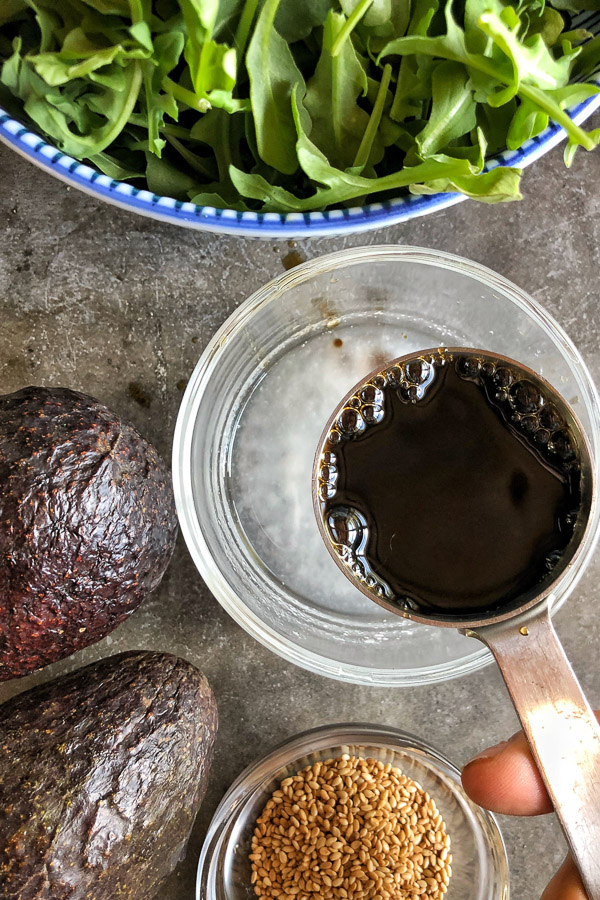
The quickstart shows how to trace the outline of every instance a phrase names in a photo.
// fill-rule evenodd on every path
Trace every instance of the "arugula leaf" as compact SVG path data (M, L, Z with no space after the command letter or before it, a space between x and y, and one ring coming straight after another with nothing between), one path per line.
M490 107L485 100L487 94L484 94L482 102L477 102L477 91L473 93L477 104L477 122L485 137L488 153L493 154L507 148L507 136L514 116L520 104L514 98L499 108Z
M304 79L295 62L289 46L275 29L274 22L280 0L266 0L258 19L253 36L248 47L246 62L250 81L250 95L255 121L257 145L260 156L265 162L284 174L292 174L298 167L298 161L294 150L295 128L290 102L292 90L299 84L305 87Z
M439 155L413 167L406 167L400 172L394 175L371 179L334 169L317 152L308 164L308 150L304 147L303 153L305 166L312 170L315 180L327 186L318 188L312 197L300 198L280 187L269 183L261 176L248 174L231 166L231 178L240 195L262 201L264 211L279 210L301 212L313 209L322 209L377 192L409 188L411 192L434 193L440 191L448 192L461 191L475 198L491 203L521 198L518 192L519 170L500 167L486 173L475 172L471 163Z
M166 140L184 160L191 170L197 173L204 178L212 180L216 177L217 169L210 157L202 157L192 151L176 137L167 133Z
M492 204L523 199L518 189L520 170L508 167L496 167L490 171L482 173L456 172L451 176L443 178L433 178L422 184L414 184L410 186L410 192L414 194L432 194L440 192L460 192L471 198Z
M194 203L201 206L219 208L228 208L241 211L248 211L248 205L242 201L237 193L229 193L222 191L221 193L206 191L198 193L190 191L190 200Z
M494 44L479 27L479 17L486 12L494 12L501 17L506 7L504 0L465 0L463 28L465 35L465 45L468 51L475 53L479 53L491 58L497 58L498 54L494 53ZM538 0L533 0L536 11L538 8ZM531 0L524 0L528 5L529 10ZM540 3L545 3L545 0L540 0Z
M543 50L536 36L532 45L524 45L517 51L515 37L493 13L485 13L479 17L478 25L505 54L503 63L480 54L468 52L464 32L456 22L448 3L445 13L447 33L436 37L410 35L391 42L380 53L380 58L390 54L403 53L419 53L463 63L469 70L475 87L484 92L487 104L494 107L503 105L518 94L521 100L527 100L556 121L567 131L570 145L581 145L590 151L599 143L595 131L589 134L573 123L560 104L552 97L552 92L544 88L546 84L564 81L566 64L571 67L576 51L569 53L565 65L551 58L548 62L549 72L543 73L545 45ZM538 87L536 79L543 81L544 86Z
M582 78L596 72L600 69L600 33L587 42L581 49L580 55L575 61L572 74L578 78Z
M242 59L242 55L245 51L250 34L250 30L257 10L259 0L244 0L244 2L234 36L234 43L238 56L238 60Z
M462 64L452 61L443 61L436 66L432 78L432 103L430 115L427 124L417 136L416 141L419 152L422 157L434 155L456 139L470 132L477 125L476 106L468 73Z
M411 16L411 0L373 0L366 12L357 22L354 29L356 35L367 49L371 55L376 55L388 41L404 35L408 29ZM343 11L347 16L351 16L356 8L356 0L340 0Z
M123 61L121 70L122 84L119 88L105 87L101 93L82 98L71 92L61 92L58 87L47 84L37 73L29 61L20 55L21 41L15 37L13 54L2 67L2 80L24 103L24 110L41 129L55 140L58 146L68 154L81 158L96 154L107 148L123 129L138 99L142 78L141 66L138 60ZM71 122L76 125L81 134L77 133L70 128ZM90 113L101 113L97 117Z
M337 56L341 49L360 20L365 14L375 0L357 0L355 4L346 5L342 4L342 8L347 16L346 22L337 37L332 48L332 55Z
M47 84L52 87L63 85L74 79L87 75L99 68L110 65L117 56L124 58L124 48L117 45L101 49L96 48L93 53L85 57L83 50L79 61L74 61L61 54L48 52L28 56L27 61Z
M504 53L512 63L514 78L514 93L506 99L511 99L518 91L521 81L549 91L568 83L570 71L575 57L579 51L575 50L565 54L560 59L555 59L540 33L521 42L516 34L520 26L520 21L517 17L513 29L506 26L501 17L493 12L485 12L479 17L478 24L481 29Z
M541 11L536 11L536 15L527 12L523 19L527 23L526 34L526 38L536 33L540 34L545 44L549 47L553 47L562 39L566 39L567 35L564 31L564 19L558 11L549 6L545 6ZM572 32L571 37L573 43L578 36ZM590 35L584 32L580 37L583 40Z
M389 42L383 49L379 55L378 62L384 57L391 55L412 55L420 53L430 56L462 62L467 61L474 56L467 51L464 32L456 22L452 13L451 4L447 3L444 14L447 31L445 35L430 36L416 32Z
M123 180L141 178L145 178L145 165L138 168L125 165L121 162L105 152L101 152L89 157L90 161L102 172L112 178L118 180Z
M423 67L414 55L403 55L400 60L395 93L389 116L396 122L401 122L410 117L420 117L423 112L424 106L430 97L430 92L423 75ZM438 8L438 0L415 0L408 28L409 33L417 35L426 35L432 20Z
M323 26L330 12L334 11L335 3L331 0L302 0L302 5L300 10L297 0L280 0L274 22L276 30L283 39L289 44L306 39L316 27Z
M585 79L600 69L600 38L570 24L570 13L600 8L600 0L3 0L0 4L0 100L71 155L88 160L113 178L144 180L155 192L238 209L297 210L323 209L403 192L458 191L486 203L518 199L520 171L496 166L484 172L485 159L503 148L515 149L556 121L568 134L564 161L570 166L578 145L590 150L600 142L600 129L588 132L572 122L567 109L597 94L599 88Z
M406 33L411 17L411 0L371 0L365 3L366 11L362 7L360 0L340 0L340 4L344 13L348 18L353 19L352 27L361 38L364 44L369 43L375 50L380 49L380 41L387 40L402 36Z
M501 199L508 199L511 189L513 198L518 199L518 171L507 168L481 174L479 168L467 159L458 159L439 154L392 175L377 178L367 178L350 169L342 171L330 165L326 158L312 142L304 130L297 88L292 97L295 122L298 133L297 152L302 168L311 179L327 189L317 189L315 196L303 199L279 187L270 185L260 176L249 176L230 166L231 179L242 195L263 201L267 210L281 205L285 208L300 211L315 208L316 200L321 208L378 192L434 183L439 190L455 190L461 182L473 196ZM481 188L476 187L481 178Z
M313 76L308 80L304 105L312 120L311 138L334 165L343 168L351 165L369 122L369 115L357 103L358 98L367 94L367 80L364 61L360 58L351 41L346 41L337 57L332 55L332 46L347 20L343 14L330 12L324 27L322 51Z
M213 88L230 92L235 84L237 66L235 49L219 43L212 38L217 26L219 11L219 0L179 0L187 31L187 40L185 46L185 57L188 64L194 90L198 97L206 99Z
M381 81L370 118L354 160L353 167L361 169L368 165L372 155L374 144L381 120L387 92L390 83L391 75L391 65L387 64L384 68Z
M182 171L166 159L159 159L154 153L146 152L146 176L149 190L158 195L170 196L182 200L187 200L190 191L194 191L197 183L194 177Z
M153 58L143 62L144 97L143 106L147 120L149 149L160 157L165 142L160 136L165 114L177 121L179 114L179 108L171 93L161 91L164 79L177 65L184 47L184 35L179 31L172 32L156 35L153 44Z

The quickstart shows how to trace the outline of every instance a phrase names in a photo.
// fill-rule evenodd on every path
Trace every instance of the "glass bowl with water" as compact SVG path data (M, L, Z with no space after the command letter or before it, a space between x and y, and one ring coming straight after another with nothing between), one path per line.
M319 761L340 757L344 754L378 760L396 767L426 790L436 803L451 840L452 874L445 900L509 900L509 875L505 847L494 817L471 802L462 789L459 771L437 750L411 735L391 728L360 724L341 724L324 726L295 736L252 764L238 777L224 797L214 815L201 852L197 875L196 900L252 900L255 896L250 880L251 870L248 854L256 821L271 795L284 779Z
M599 463L600 407L590 374L570 339L537 302L499 275L478 264L440 252L407 247L381 246L346 250L311 260L271 281L240 306L210 342L196 366L183 399L176 428L173 456L175 492L182 531L197 568L217 600L247 632L285 659L317 673L356 683L393 686L431 683L475 671L491 661L489 650L457 632L409 622L375 605L343 576L322 542L312 506L311 479L314 456L324 424L347 391L367 373L391 359L427 348L448 346L477 347L518 360L547 379L574 409L587 435L596 471ZM578 581L598 537L598 509L574 572L555 604L561 604Z

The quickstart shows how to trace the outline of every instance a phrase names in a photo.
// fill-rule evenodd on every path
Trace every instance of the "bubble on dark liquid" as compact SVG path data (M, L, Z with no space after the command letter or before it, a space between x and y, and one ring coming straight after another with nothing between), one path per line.
M356 550L364 540L366 526L366 522L357 511L345 506L337 506L327 512L326 523L332 542L352 550Z
M573 529L575 525L579 515L579 509L573 509L568 511L564 518L564 522L567 528L571 530Z
M523 417L520 421L520 425L523 431L527 434L533 434L537 430L539 423L537 418L533 415L528 415Z
M382 375L376 375L372 380L372 384L376 387L380 389L384 389L386 385L386 378Z
M381 406L366 405L361 408L361 413L367 425L375 425L380 423L384 417L384 411Z
M504 366L498 366L494 374L493 380L496 386L500 389L507 389L512 384L514 377L510 369Z
M325 492L327 496L327 499L331 499L335 496L338 477L338 473L337 468L333 465L322 465L319 474L319 479L321 483L321 487L324 485L327 489Z
M487 378L489 378L493 376L495 372L496 368L495 363L488 361L481 366L481 374Z
M336 454L330 451L324 451L321 457L323 464L328 465L335 465L337 461Z
M475 357L467 356L469 357L463 357L458 361L457 366L459 372L463 377L470 378L474 378L478 376L481 368L481 360Z
M406 380L412 384L417 385L424 384L430 376L431 372L431 366L425 359L418 359L408 362L405 367Z
M360 412L351 406L347 406L342 411L338 417L337 422L338 429L346 436L355 436L360 434L366 429L366 424Z
M420 390L416 385L412 384L409 385L405 383L398 388L398 396L402 402L407 403L415 404L420 397Z
M564 420L554 405L548 402L540 412L539 419L541 426L551 431L554 431L565 426Z
M387 383L392 386L400 385L404 378L404 374L401 368L397 366L393 366L387 371L386 375L387 379Z
M359 397L355 396L354 396L350 398L349 399L347 403L349 407L353 407L356 409L360 408L361 404L361 401Z
M546 429L540 428L535 432L533 436L533 440L538 446L543 447L547 445L550 439L550 432Z
M558 551L554 551L547 555L545 562L547 570L550 571L557 565L562 557L562 553Z
M575 458L576 452L573 439L568 429L564 428L552 433L548 446L549 451L557 456L564 461L570 461Z
M383 392L373 384L369 383L360 391L360 398L364 403L368 404L381 406L383 403Z
M404 596L397 599L397 605L403 610L416 612L420 609L419 604L412 598L408 596Z
M329 434L327 440L330 445L335 445L340 443L342 437L339 431L332 429Z
M320 483L318 490L319 498L323 501L330 500L335 496L336 490L335 485L330 484L326 483Z
M537 412L544 405L544 399L540 391L535 384L530 381L524 379L515 383L510 387L509 396L511 404L518 413L525 414L529 414Z

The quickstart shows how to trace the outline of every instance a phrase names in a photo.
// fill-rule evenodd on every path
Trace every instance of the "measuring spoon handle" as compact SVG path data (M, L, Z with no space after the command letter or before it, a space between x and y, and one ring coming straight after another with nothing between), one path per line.
M551 799L590 900L600 900L600 727L575 675L551 622L546 602L527 612L500 623L479 627L467 633L482 640L494 655L510 694L532 752Z

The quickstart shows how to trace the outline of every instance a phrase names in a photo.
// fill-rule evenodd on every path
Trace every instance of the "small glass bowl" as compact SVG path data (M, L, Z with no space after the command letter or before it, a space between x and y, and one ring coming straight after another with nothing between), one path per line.
M354 683L391 686L429 684L472 672L492 661L491 653L478 642L455 631L411 622L380 608L350 583L331 557L319 533L313 509L311 480L314 456L325 422L349 389L375 367L404 354L439 346L475 347L515 359L547 378L573 407L589 439L594 468L600 471L600 406L592 378L572 342L540 304L499 275L476 263L440 252L410 247L377 246L345 250L308 261L271 281L239 307L207 346L188 384L178 418L173 447L173 479L181 529L198 570L217 600L249 634L289 661L322 675ZM556 590L556 608L567 598L583 571L599 535L600 507L598 503L578 559Z
M471 802L462 789L459 770L437 750L411 735L392 728L362 724L340 724L323 726L300 734L280 745L248 767L235 781L220 803L211 822L199 860L195 900L253 900L255 894L250 882L250 844L256 821L269 798L282 780L319 761L347 754L389 762L423 787L435 801L444 821L452 843L452 876L445 900L509 900L509 873L505 847L497 823L492 815Z

